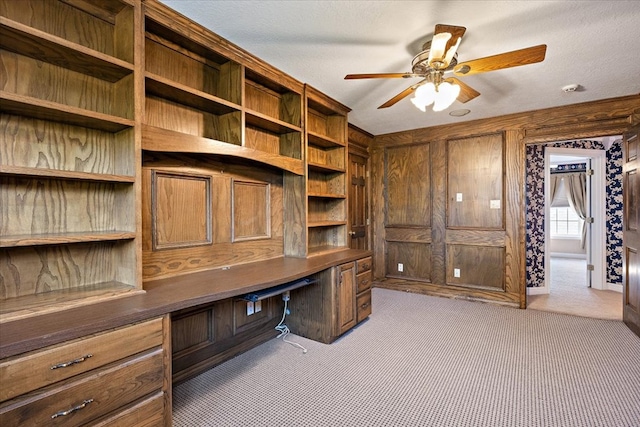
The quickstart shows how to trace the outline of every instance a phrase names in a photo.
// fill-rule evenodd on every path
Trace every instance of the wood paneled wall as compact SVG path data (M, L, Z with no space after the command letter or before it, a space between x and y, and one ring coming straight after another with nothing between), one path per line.
M631 126L633 111L640 112L640 95L619 98L449 125L433 127L375 136L372 153L374 278L381 287L438 295L496 301L525 308L526 302L525 263L525 147L527 143L622 134Z
M150 280L207 269L216 268L284 256L283 208L283 173L239 162L235 163L227 159L223 161L212 156L199 159L189 156L173 155L157 153L144 153L142 172L143 276L145 280Z

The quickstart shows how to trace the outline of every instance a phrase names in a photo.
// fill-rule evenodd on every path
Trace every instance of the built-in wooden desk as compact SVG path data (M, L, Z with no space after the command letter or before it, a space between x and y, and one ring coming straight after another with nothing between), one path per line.
M346 250L307 258L297 258L283 257L249 264L234 266L228 269L209 270L177 277L152 281L144 284L145 293L121 298L0 324L0 359L2 359L106 330L123 326L203 304L230 298L264 289L308 276L339 265L368 257L372 253L362 250Z

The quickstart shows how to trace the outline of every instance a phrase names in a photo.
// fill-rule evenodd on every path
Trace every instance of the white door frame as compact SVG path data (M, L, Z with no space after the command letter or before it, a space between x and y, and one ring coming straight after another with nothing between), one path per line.
M550 178L550 155L568 155L587 158L591 158L591 166L594 171L591 182L591 214L594 219L591 229L591 262L594 266L591 277L592 288L602 290L607 289L606 276L606 156L606 150L554 147L546 147L545 154L544 187L545 199L545 218L549 218L550 212L549 188ZM549 222L545 220L544 263L545 277L544 286L535 293L548 294L550 290L550 243L550 231Z

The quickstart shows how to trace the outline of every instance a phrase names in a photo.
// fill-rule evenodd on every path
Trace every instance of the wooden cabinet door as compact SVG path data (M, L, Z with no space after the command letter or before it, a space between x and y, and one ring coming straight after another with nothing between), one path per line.
M640 162L638 158L640 154L640 126L636 126L625 135L623 155L623 199L624 211L623 224L624 228L623 233L623 321L640 337L640 170L639 172Z
M336 295L336 335L341 335L353 327L357 321L356 297L355 262L350 262L336 267L337 274Z

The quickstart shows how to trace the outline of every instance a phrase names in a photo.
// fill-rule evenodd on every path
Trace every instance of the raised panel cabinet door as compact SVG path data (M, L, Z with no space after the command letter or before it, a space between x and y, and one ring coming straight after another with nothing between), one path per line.
M338 272L337 276L336 291L336 314L337 318L336 327L336 335L341 335L353 327L357 321L356 296L355 262L344 264L336 267Z
M623 147L623 210L624 214L623 221L624 226L623 233L623 321L640 337L640 170L640 161L638 157L640 149L640 126L636 126L625 135Z

